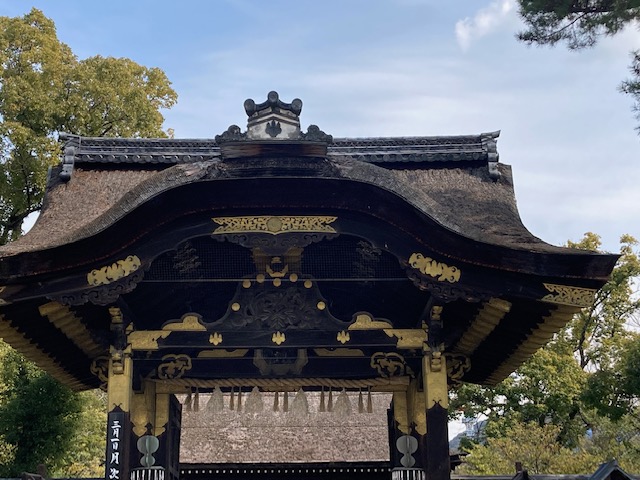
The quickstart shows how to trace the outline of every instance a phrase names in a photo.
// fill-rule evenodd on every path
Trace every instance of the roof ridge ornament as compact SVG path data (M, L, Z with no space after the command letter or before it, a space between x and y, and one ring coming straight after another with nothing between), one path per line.
M243 133L238 125L231 125L223 134L215 136L215 141L221 148L221 156L226 159L253 156L286 156L325 157L327 153L327 145L333 142L333 137L325 133L317 125L310 125L306 133L301 131L299 115L302 109L303 102L296 97L291 103L283 102L275 90L268 93L266 101L258 104L252 99L245 100L244 107L248 116L247 131ZM271 147L276 145L287 146L276 151Z

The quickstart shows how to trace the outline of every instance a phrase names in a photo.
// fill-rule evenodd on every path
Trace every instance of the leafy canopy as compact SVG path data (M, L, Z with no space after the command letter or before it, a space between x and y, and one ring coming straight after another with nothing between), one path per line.
M629 25L636 23L640 18L640 0L519 0L520 14L527 28L517 35L518 39L528 44L545 45L553 46L564 41L568 48L574 50L594 46L602 36L614 36ZM640 51L631 51L632 61L629 69L632 75L630 79L623 81L619 87L622 92L631 95L635 102L633 110L637 112L636 116L640 121Z
M162 109L169 108L175 104L177 96L164 72L157 68L144 67L129 59L95 56L80 61L67 46L58 39L54 23L39 10L33 9L23 17L0 17L0 245L20 236L23 221L30 214L39 210L41 206L48 168L58 163L60 150L56 135L62 131L87 136L164 137Z

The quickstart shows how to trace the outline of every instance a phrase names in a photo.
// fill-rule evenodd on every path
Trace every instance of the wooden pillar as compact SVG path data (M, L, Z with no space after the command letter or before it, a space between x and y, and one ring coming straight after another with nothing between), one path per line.
M444 306L442 302L433 298L427 322L428 334L424 349L422 374L426 408L426 425L427 429L426 446L426 474L427 480L450 480L450 459L448 439L448 384L446 360L442 340L442 331L443 327L442 314Z
M390 455L392 467L392 480L424 480L426 463L426 435L427 431L425 413L424 391L422 392L418 381L413 380L406 391L398 391L394 392L389 418Z
M132 391L132 373L133 369L131 351L111 347L109 366L107 390L108 395L107 442L105 464L105 480L129 480L130 437L131 433L130 414Z

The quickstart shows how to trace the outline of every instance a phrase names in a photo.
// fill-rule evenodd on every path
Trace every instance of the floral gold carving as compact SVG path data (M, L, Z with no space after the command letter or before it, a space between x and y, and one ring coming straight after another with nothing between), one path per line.
M396 346L400 349L422 349L424 343L427 339L427 334L425 330L421 329L384 329L384 332L390 337L394 337L398 338Z
M286 336L285 338L285 334L279 331L272 335L272 342L279 346L280 345L285 342Z
M128 276L140 268L141 262L139 258L135 255L131 255L122 260L119 260L112 264L101 268L92 270L87 276L87 280L88 284L94 286L107 285L120 279Z
M550 293L546 295L542 298L542 301L559 304L572 306L587 307L591 306L595 299L596 290L592 289L560 285L544 283L544 286Z
M350 326L349 324L348 330L369 330L390 329L394 326L389 322L385 320L374 320L372 316L366 313L360 313L356 314L356 318L354 322Z
M444 282L455 283L459 281L461 276L461 270L454 266L449 266L441 262L438 262L430 257L426 257L419 253L413 253L410 257L408 262L410 266L418 270L423 274L435 278L439 281Z
M223 337L221 333L216 332L212 334L211 334L209 338L209 342L215 346L216 346L222 343L223 339Z
M394 352L376 352L371 357L370 366L377 371L379 375L386 378L400 376L409 375L413 376L413 371L407 366L403 356Z
M181 321L175 321L169 322L162 326L162 330L171 331L206 331L206 327L201 323L201 317L196 314L185 314L181 319Z
M166 338L172 333L170 331L162 330L141 330L139 331L133 331L128 334L127 337L128 342L133 350L142 350L151 351L159 349L158 340Z
M192 360L187 354L170 354L162 357L162 363L157 368L158 378L165 380L181 378L186 372L192 368Z
M343 344L348 343L346 342L350 341L350 334L347 332L343 330L337 334L337 341L338 341Z
M338 217L328 216L247 216L243 217L216 217L212 219L216 224L221 225L213 231L213 235L236 233L265 233L274 235L291 232L311 232L336 233L335 229L329 225L335 221Z

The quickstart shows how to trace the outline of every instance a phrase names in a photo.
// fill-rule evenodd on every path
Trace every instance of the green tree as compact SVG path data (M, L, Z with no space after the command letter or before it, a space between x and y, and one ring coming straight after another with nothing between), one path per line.
M58 40L54 23L39 10L33 9L23 17L0 17L0 245L20 236L23 221L29 214L40 210L48 167L59 162L61 152L56 136L61 131L88 136L105 136L160 137L165 135L162 130L163 116L159 110L172 107L178 97L163 71L157 68L146 68L126 58L106 58L99 56L79 60L68 46Z
M640 306L635 283L640 275L640 260L634 248L638 245L634 238L626 235L621 238L620 258L608 282L596 295L594 304L575 315L571 322L547 345L498 386L491 388L465 384L457 390L452 406L470 417L482 416L487 418L482 438L475 439L475 443L481 443L486 439L506 438L511 430L525 426L541 428L551 425L557 427L557 436L548 448L564 447L587 454L601 462L611 459L610 455L625 459L626 466L640 466L640 443L635 433L640 425L637 401L640 395L640 339L633 330ZM589 232L579 243L568 242L571 247L592 250L600 249L600 238Z
M80 60L57 36L55 24L39 10L33 9L22 17L0 17L0 245L21 236L24 219L41 208L48 168L60 162L60 146L57 139L60 132L91 136L163 137L161 109L172 107L178 98L163 70L142 66L128 59L96 56ZM54 475L101 475L99 460L103 455L105 420L104 399L94 392L76 394L63 387L0 341L0 476L16 476L23 470L34 471L38 463L45 462Z
M527 28L517 35L518 39L528 44L547 45L555 45L564 41L568 48L574 50L594 46L602 36L613 36L627 26L640 19L640 1L633 0L519 0L520 14ZM632 61L629 70L633 76L620 84L620 90L634 98L634 109L637 113L637 117L640 121L640 51L631 51Z

